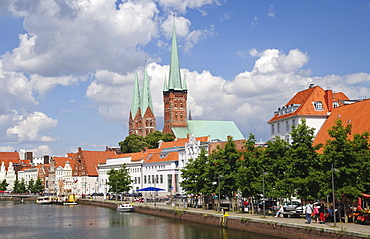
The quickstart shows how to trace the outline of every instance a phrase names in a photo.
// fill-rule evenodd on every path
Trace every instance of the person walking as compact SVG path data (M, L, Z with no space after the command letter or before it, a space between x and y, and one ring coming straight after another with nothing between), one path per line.
M311 203L309 201L305 208L306 216L306 220L308 220L304 223L309 224L311 223L311 215L313 211L313 207Z
M326 219L325 216L325 208L323 202L322 204L321 202L319 211L320 219L320 224L324 224L326 220L324 219Z

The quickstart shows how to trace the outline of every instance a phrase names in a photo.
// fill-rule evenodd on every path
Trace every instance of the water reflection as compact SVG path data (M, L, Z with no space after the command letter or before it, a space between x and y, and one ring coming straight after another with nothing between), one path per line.
M207 239L211 238L220 239L253 239L257 238L262 239L271 239L276 237L269 237L261 235L252 234L240 231L225 229L171 219L158 217L135 213L118 213L114 209L83 205L64 206L58 205L38 205L34 203L0 202L0 226L1 238L109 238L127 238L134 239L152 238Z

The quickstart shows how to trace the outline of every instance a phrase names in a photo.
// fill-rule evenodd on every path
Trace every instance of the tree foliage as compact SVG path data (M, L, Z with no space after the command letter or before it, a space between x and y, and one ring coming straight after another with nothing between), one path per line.
M0 183L0 191L6 191L7 190L7 186L10 184L6 182L6 179L2 179L4 180Z
M109 175L107 184L110 186L109 191L109 192L120 193L127 192L132 188L131 184L133 181L130 176L129 171L125 164L123 164L118 170L112 169L106 173Z
M147 135L145 138L141 136L136 134L132 134L126 137L125 140L118 143L123 153L130 153L139 152L145 149L145 147L152 148L158 148L159 144L159 141L167 142L175 140L173 135L168 133L166 134L161 133L160 131L156 131Z

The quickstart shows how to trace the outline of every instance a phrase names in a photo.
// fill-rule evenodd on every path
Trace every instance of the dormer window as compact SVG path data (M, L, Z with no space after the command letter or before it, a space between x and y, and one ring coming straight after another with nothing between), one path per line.
M318 102L313 102L314 108L316 111L323 111L323 105L321 101L316 101Z

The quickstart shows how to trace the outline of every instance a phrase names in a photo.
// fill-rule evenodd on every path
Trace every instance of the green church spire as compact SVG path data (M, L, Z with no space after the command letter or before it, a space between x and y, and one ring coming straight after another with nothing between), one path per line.
M138 110L139 110L141 102L140 100L140 96L139 85L137 71L135 75L134 87L132 99L131 109L131 114L132 118L135 118L136 115Z
M146 67L145 66L144 73L144 77L142 93L141 108L141 112L142 116L144 116L147 109L150 108L154 115L154 113L151 94L149 81Z
M168 89L171 90L183 90L183 88L181 80L180 69L178 55L178 50L176 36L175 17L174 18L172 34L172 41L171 54L170 67L168 85Z

